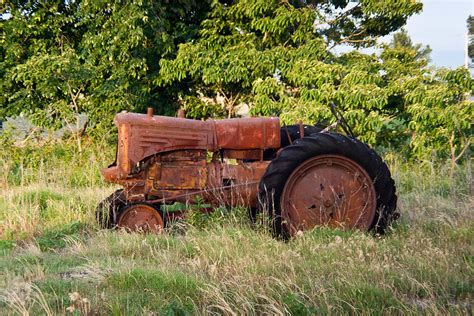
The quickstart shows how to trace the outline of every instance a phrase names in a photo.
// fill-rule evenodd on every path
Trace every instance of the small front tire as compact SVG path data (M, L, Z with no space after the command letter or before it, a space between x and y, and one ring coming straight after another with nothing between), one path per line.
M100 202L96 210L96 220L100 228L105 229L109 229L113 228L117 225L119 214L120 216L121 212L126 205L126 201L125 196L123 190L117 190L104 200Z

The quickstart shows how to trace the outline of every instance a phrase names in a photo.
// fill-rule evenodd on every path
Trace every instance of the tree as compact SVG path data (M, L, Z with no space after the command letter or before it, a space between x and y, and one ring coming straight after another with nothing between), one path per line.
M358 1L348 0L329 0L303 1L289 1L296 8L302 8L307 6L315 12L316 16L314 23L315 28L319 34L323 36L326 40L326 44L330 47L343 43L351 45L365 47L375 45L377 37L387 35L405 25L408 17L421 11L423 5L417 1L403 0L396 1L390 0L382 0L378 1L370 0L362 0Z
M193 108L201 99L208 103L223 97L227 116L234 116L237 104L248 103L252 115L278 115L284 124L292 124L300 120L310 124L335 121L327 104L334 103L339 107L359 138L373 145L396 148L419 157L430 155L434 148L442 157L450 154L449 140L453 138L453 148L464 148L468 142L465 137L452 137L453 132L457 135L469 135L469 121L473 111L472 103L466 100L465 93L471 89L472 83L466 71L461 69L436 71L428 67L428 49L412 43L406 33L399 33L389 45L382 46L382 53L369 55L354 51L336 57L328 49L335 43L345 42L357 46L370 42L372 36L383 35L403 25L406 18L420 9L420 5L411 1L389 2L398 9L388 10L385 1L360 1L355 6L346 2L322 1L323 7L335 6L343 12L340 20L353 21L352 32L361 28L368 32L345 33L343 26L338 34L319 29L317 21L328 21L327 12L317 5L274 1L248 1L242 0L227 4L215 3L209 16L202 22L199 39L180 45L176 58L161 60L158 84L165 87L184 82L190 83L190 90L180 92L185 107L196 113ZM398 24L390 24L387 20L403 21ZM328 15L335 16L332 10Z
M330 1L286 2L260 0L256 1L235 1L230 4L215 2L208 19L203 21L199 41L185 44L180 48L177 58L172 62L162 60L160 64L162 68L161 75L157 83L161 85L179 82L193 81L191 93L185 92L185 100L196 100L192 96L205 94L212 99L221 96L225 99L227 113L232 116L236 104L247 101L251 91L255 92L258 87L253 87L255 80L275 75L282 71L289 70L296 56L303 64L307 58L322 61L331 56L327 53L327 46L346 43L358 46L371 45L377 36L382 36L402 26L409 16L421 10L421 4L411 1L361 1L355 4L349 1L334 0ZM259 114L271 114L267 111Z
M432 51L429 45L425 46L419 43L417 44L413 44L411 39L408 34L406 30L402 28L400 31L394 34L392 40L389 44L391 48L399 49L400 48L405 48L409 50L413 50L417 52L416 59L424 59L428 62L432 61L431 60L430 55Z
M71 108L86 113L97 128L104 124L110 127L114 113L123 110L143 111L147 106L154 106L158 113L169 114L174 113L176 103L174 89L186 89L180 84L165 89L158 87L153 83L159 73L159 58L174 56L178 44L192 39L195 35L200 22L208 11L209 3L205 1L183 0L174 2L172 6L166 1L85 1L6 1L0 19L0 26L2 33L0 53L0 72L2 79L0 83L0 117L25 113L41 125L52 126L59 124Z
M404 30L396 34L391 44L381 46L380 54L365 54L355 51L335 56L330 49L335 45L344 44L361 47L374 45L377 38L399 30L410 16L421 11L423 5L413 0L320 0L314 1L246 0L201 2L182 0L169 5L167 1L56 1L7 1L0 19L1 36L0 85L0 117L24 112L42 124L53 127L81 112L87 113L97 132L111 123L113 114L121 110L143 111L146 106L153 105L160 114L171 114L180 106L186 107L189 117L235 117L239 106L247 105L251 115L278 115L283 124L333 122L334 118L327 104L334 104L342 111L358 138L373 145L393 148L419 158L430 157L433 151L440 156L460 159L472 142L471 119L473 115L473 103L465 98L474 85L466 69L436 69L428 65L428 49L419 44L414 45Z

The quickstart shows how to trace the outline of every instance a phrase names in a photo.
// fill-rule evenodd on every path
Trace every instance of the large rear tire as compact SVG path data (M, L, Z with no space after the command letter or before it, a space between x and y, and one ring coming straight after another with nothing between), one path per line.
M350 229L370 230L381 234L396 217L395 211L397 198L393 179L387 166L377 154L365 144L355 139L343 135L331 133L320 133L305 137L284 148L268 167L259 184L259 198L261 206L271 217L273 231L276 236L288 238L300 230L305 230L320 225Z
M304 137L320 132L324 129L321 127L309 125L289 125L287 126L282 126L280 129L280 148L284 148L290 145L298 139L302 138L301 131L301 126L303 129ZM264 151L264 160L271 160L275 158L278 150L274 149L268 149Z

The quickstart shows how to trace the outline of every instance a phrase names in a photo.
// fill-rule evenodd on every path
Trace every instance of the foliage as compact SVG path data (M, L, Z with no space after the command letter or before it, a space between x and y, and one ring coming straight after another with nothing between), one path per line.
M327 105L333 103L342 111L358 137L372 145L399 150L412 157L431 158L433 154L456 162L469 152L472 140L473 103L467 98L474 86L466 69L435 69L429 65L429 48L412 42L405 31L395 34L392 43L380 46L377 54L364 54L354 51L339 55L332 54L332 47L343 44L355 47L373 47L377 38L400 29L408 18L422 9L421 3L411 0L341 0L295 1L263 0L207 1L181 0L170 5L165 1L57 1L6 1L0 19L2 34L0 52L0 118L24 113L40 125L53 129L76 124L77 145L80 150L79 113L86 113L95 137L100 137L112 121L113 114L122 110L143 111L146 106L154 106L159 114L173 114L178 107L186 108L189 118L236 117L239 109L249 107L251 115L277 115L285 125L301 120L307 124L330 123L335 121Z
M78 222L72 222L65 225L59 229L47 231L44 232L42 236L38 237L36 240L39 248L44 251L45 250L60 249L65 247L66 243L64 239L67 237L71 238L70 240L75 237L77 240L77 235L80 230L84 228L84 225Z
M92 139L88 138L83 139L83 150L79 151L76 145L71 139L64 140L37 138L28 138L20 142L13 142L14 138L4 132L0 134L0 143L2 147L0 154L0 188L7 187L11 185L25 185L42 180L47 182L55 181L59 178L64 179L64 186L85 187L94 186L104 182L99 171L115 159L115 146L111 145L105 140Z
M425 46L424 48L422 44L413 44L411 39L408 34L408 33L405 29L401 29L400 31L394 34L392 40L389 45L392 48L398 49L399 48L405 48L411 51L415 50L416 54L415 59L424 59L428 62L430 62L430 55L432 51L429 45Z
M141 111L148 106L154 106L158 113L169 114L174 112L172 88L161 89L152 84L158 74L158 61L163 56L172 56L178 43L191 39L201 19L207 11L208 5L207 1L182 0L169 5L167 1L85 1L6 1L3 6L0 24L2 34L0 52L0 117L24 113L35 119L36 123L57 128L65 119L71 121L77 113L87 113L92 123L110 126L114 114L122 110L132 110Z
M278 115L284 124L292 124L300 120L310 124L334 121L328 105L333 102L341 109L357 136L369 144L401 150L406 154L420 158L430 157L434 149L440 157L450 156L454 161L470 146L472 131L469 123L473 113L473 103L468 101L466 95L472 90L472 81L465 69L450 70L444 69L438 70L428 66L429 48L424 48L419 44L413 45L405 32L397 33L391 44L381 46L379 54L364 54L354 51L337 56L331 53L327 34L315 26L325 11L317 10L318 6L281 5L279 1L238 1L230 5L215 3L209 17L203 21L199 39L180 45L176 59L162 59L158 85L171 86L181 82L193 81L193 88L185 93L186 97L201 94L211 99L220 96L224 98L228 116L233 116L238 105L244 103L248 104L252 115ZM359 9L371 16L372 10L381 9L380 16L400 15L405 17L417 12L419 8L415 2L389 2L393 5L401 4L398 11L382 10L386 3L378 1L360 1L353 9L345 8L348 19ZM375 35L384 35L386 29L374 27L380 31Z

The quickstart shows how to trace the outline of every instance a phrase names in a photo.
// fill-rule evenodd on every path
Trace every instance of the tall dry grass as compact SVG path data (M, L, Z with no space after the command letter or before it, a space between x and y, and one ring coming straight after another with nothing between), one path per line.
M0 314L148 314L297 314L418 314L468 314L472 311L474 264L472 242L474 238L474 203L471 190L472 172L469 163L451 170L449 163L405 163L391 154L386 157L398 187L401 218L385 236L318 228L288 242L275 241L264 226L253 227L242 209L227 210L221 207L214 215L203 216L196 213L161 235L145 235L99 230L94 221L94 210L97 203L115 189L101 183L98 170L112 160L113 150L90 147L90 152L75 154L65 163L63 157L46 159L36 167L3 161L3 168L10 168L11 175L4 178L0 195L0 245L3 254L0 258Z

